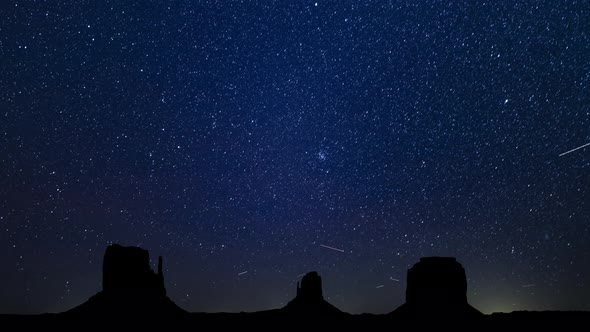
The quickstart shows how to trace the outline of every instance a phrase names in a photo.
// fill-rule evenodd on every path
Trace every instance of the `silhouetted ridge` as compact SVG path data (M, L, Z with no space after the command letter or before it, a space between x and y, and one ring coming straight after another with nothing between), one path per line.
M323 298L322 285L321 278L316 271L307 273L302 279L301 283L297 282L297 288L296 297L287 304L282 310L289 312L294 312L310 314L319 314L323 315L338 314L342 314L344 313L328 302Z
M107 247L104 257L103 266L103 290L90 298L88 301L69 311L70 313L83 314L102 314L106 313L123 315L133 313L157 312L163 314L180 313L185 312L166 296L163 273L163 261L160 255L158 262L158 274L150 268L148 251L138 247L127 247L114 244Z
M408 270L407 276L406 301L407 302L391 313L394 315L414 315L421 314L443 316L471 316L475 317L483 315L480 312L468 304L466 295L467 287L467 283L465 271L461 264L457 262L454 257L425 257Z
M576 330L590 322L590 312L519 312L484 315L468 304L466 294L467 286L465 270L453 257L425 257L409 269L407 277L406 303L387 315L375 315L371 314L351 315L341 311L323 299L321 276L316 272L307 273L297 285L297 296L283 308L249 313L187 313L166 297L163 274L162 258L158 259L158 273L151 270L149 262L149 253L141 248L112 245L106 250L103 267L103 290L81 305L65 313L34 315L0 315L0 327L10 330L15 325L21 330L73 331L90 330L114 331L126 330L130 331L219 330L275 331L280 330L311 330L329 326L331 330L413 330L489 331L515 330L540 331L552 326L562 330Z

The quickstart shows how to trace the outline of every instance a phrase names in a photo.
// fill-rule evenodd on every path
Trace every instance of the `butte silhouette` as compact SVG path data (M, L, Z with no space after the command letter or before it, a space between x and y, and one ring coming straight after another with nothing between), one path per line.
M253 330L312 329L327 325L334 329L380 329L441 327L454 329L467 326L471 329L497 330L507 328L512 329L526 326L528 330L544 328L548 325L563 327L583 324L590 320L589 312L519 312L504 314L484 315L467 302L467 280L465 270L454 257L424 257L407 271L406 302L385 316L369 314L353 315L341 311L323 298L322 279L316 271L306 274L297 285L295 297L282 308L249 313L189 313L175 304L167 295L163 270L163 259L159 256L157 272L151 270L148 250L136 247L127 247L114 244L107 247L104 257L102 290L80 305L64 313L35 315L0 315L0 326L19 326L23 328L40 328L54 330L71 330L90 329L111 330L164 329L168 330L192 328L243 329Z

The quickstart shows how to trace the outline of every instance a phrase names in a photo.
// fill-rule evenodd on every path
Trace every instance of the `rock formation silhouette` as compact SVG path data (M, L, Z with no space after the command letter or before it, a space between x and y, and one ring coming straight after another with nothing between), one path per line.
M148 251L135 247L124 247L116 244L108 247L105 254L103 266L103 289L83 304L65 313L33 315L0 315L0 327L11 328L16 325L22 330L78 331L86 329L97 330L174 330L203 329L230 330L241 329L258 331L295 330L308 330L314 327L328 326L334 330L380 330L384 328L410 330L466 330L470 331L489 330L546 330L548 326L560 328L586 326L590 318L590 312L519 312L484 315L468 304L466 294L467 286L465 270L453 257L425 257L408 270L407 280L406 303L387 315L362 314L351 315L341 311L323 299L321 278L316 271L306 274L297 285L296 297L283 308L249 313L188 313L177 306L166 295L163 273L162 258L159 258L157 273L151 270Z
M301 283L297 283L296 297L287 304L282 310L289 313L300 313L318 315L326 315L343 314L343 312L328 302L323 298L322 285L322 281L317 272L313 271L308 273L302 278Z
M148 251L137 247L125 247L115 244L108 247L104 256L103 269L103 291L107 293L141 293L146 294L150 293L155 296L165 296L166 292L163 279L162 259L159 255L158 268L158 274L154 273L150 268Z
M408 270L407 277L406 302L391 313L391 315L398 316L407 316L420 315L473 318L483 316L479 311L468 304L466 295L467 289L467 283L465 271L461 264L457 262L454 257L424 257L412 267Z
M126 315L136 313L142 313L157 312L165 315L185 312L166 296L166 290L164 285L163 266L163 260L160 255L158 262L158 272L156 273L150 268L148 251L138 247L127 247L114 244L107 247L104 257L103 266L103 287L102 291L93 296L85 303L69 311L69 313L80 314L109 314Z

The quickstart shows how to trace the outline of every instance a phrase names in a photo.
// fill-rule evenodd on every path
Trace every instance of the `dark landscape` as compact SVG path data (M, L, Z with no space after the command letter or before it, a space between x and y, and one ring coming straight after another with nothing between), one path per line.
M159 256L157 273L150 268L148 251L138 247L125 247L114 243L106 249L103 265L103 289L84 303L63 313L32 315L0 315L0 323L4 326L18 326L22 328L39 328L55 330L92 329L116 330L160 327L185 330L203 328L208 329L283 330L320 328L341 329L393 330L397 328L448 328L482 330L541 329L549 327L565 327L572 328L586 325L590 318L590 312L571 312L559 311L496 313L486 316L468 304L466 295L467 287L466 272L454 257L425 257L408 270L407 279L406 302L386 315L363 314L352 315L338 309L323 298L322 278L314 271L305 274L297 285L295 297L285 307L256 312L224 313L190 313L179 307L166 294L162 264L164 260Z

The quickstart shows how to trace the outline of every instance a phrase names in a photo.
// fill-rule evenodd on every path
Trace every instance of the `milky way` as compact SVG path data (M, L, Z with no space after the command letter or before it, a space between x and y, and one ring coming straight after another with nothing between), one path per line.
M406 270L422 256L455 256L468 271L468 300L482 312L551 309L590 309L590 148L560 154L590 142L590 3L586 1L135 1L6 1L0 4L0 313L58 312L76 306L101 289L101 265L105 247L112 243L142 246L154 256L163 255L168 295L189 311L251 311L283 307L295 294L295 284L304 272L317 271L323 278L325 299L346 312L386 313L404 302Z

